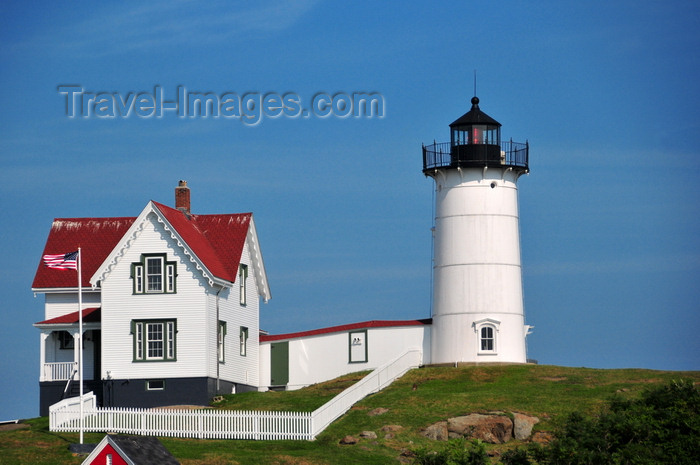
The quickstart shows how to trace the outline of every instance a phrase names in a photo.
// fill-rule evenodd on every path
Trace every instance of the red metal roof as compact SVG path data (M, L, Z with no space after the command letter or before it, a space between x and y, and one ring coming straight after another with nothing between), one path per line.
M54 220L42 255L67 253L75 251L80 247L82 252L82 287L90 288L89 280L133 223L135 218L119 217L121 218L58 218ZM32 286L33 289L50 288L77 288L77 271L47 268L40 257L39 263Z
M234 283L252 214L248 213L236 214L190 215L153 201L156 208L207 268L214 276ZM82 286L87 288L91 287L89 280L116 246L134 221L135 217L116 218L58 218L54 220L42 255L66 253L82 248ZM40 259L32 286L33 289L57 288L77 288L77 271L47 268Z
M238 268L252 214L253 213L201 215L185 215L180 211L155 202L153 202L158 209L202 262L215 276L234 283L238 273Z
M79 322L78 310L71 313L36 323L36 325L63 324L75 324ZM101 322L101 307L95 307L93 308L87 308L82 310L83 321L84 323Z
M345 332L350 330L372 328L411 326L428 325L432 323L432 319L422 319L418 320L375 320L357 323L336 326L306 331L275 335L268 335L260 334L260 342L265 342L305 337L338 332Z

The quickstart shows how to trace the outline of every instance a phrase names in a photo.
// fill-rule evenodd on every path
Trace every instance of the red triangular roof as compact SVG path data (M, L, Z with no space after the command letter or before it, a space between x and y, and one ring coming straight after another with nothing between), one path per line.
M236 280L240 259L252 216L251 213L234 214L190 215L156 202L152 202L155 207L207 269L216 277L232 282ZM42 255L66 253L82 248L82 286L87 288L91 286L89 281L135 221L135 217L121 218L58 218L54 220ZM41 259L32 285L32 289L61 288L77 288L77 274L75 270L54 269L46 267Z
M37 325L64 324L75 324L79 322L78 310L77 311L50 319L35 323ZM95 307L93 308L87 308L82 310L83 323L101 322L101 307Z

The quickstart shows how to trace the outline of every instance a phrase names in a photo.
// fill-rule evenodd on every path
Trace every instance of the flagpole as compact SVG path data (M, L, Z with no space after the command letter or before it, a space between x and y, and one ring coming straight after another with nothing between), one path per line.
M77 263L78 277L78 298L79 308L78 312L79 316L79 335L78 339L79 349L78 353L79 355L79 384L80 406L80 444L83 444L84 440L84 423L83 425L84 418L83 385L83 346L82 342L83 332L82 303L82 269L81 265L82 259L81 248L78 246L78 259Z

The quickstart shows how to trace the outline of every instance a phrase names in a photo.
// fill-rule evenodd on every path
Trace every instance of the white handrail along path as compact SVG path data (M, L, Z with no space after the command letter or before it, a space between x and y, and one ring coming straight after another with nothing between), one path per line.
M419 349L409 349L398 357L373 371L357 383L342 392L325 404L313 412L312 416L314 437L321 433L331 423L344 414L356 403L368 395L378 392L389 385L409 370L420 366L423 352Z

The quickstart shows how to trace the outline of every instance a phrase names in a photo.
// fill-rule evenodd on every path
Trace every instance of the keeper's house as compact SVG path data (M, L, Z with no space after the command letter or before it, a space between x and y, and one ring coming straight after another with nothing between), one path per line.
M150 201L137 218L67 218L54 220L44 250L44 255L75 251L80 247L82 256L84 389L94 391L102 405L140 407L175 404L205 404L218 393L255 389L259 388L259 298L270 299L270 292L252 213L199 215L190 213L190 191L183 180L176 189L176 209ZM40 367L40 412L45 416L51 404L78 393L78 281L76 271L50 268L41 262L32 285L33 292L45 294L45 319L34 325L41 330Z

